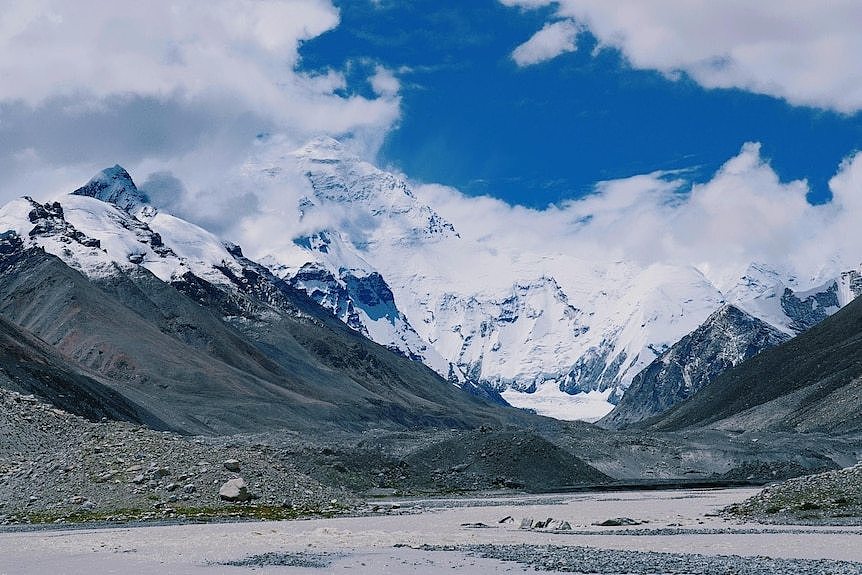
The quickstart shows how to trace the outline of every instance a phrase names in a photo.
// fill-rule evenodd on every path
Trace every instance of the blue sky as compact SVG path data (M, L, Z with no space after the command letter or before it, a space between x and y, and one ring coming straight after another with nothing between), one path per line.
M386 138L377 161L395 166L418 180L452 185L469 194L487 194L534 208L589 193L596 182L660 170L691 170L691 179L704 182L747 141L762 142L762 152L783 179L809 179L813 203L829 199L827 182L843 159L862 145L862 115L789 104L782 99L739 89L706 89L685 75L673 81L658 71L633 69L619 50L611 48L595 51L597 40L588 30L578 36L577 50L526 68L517 66L511 52L556 14L552 6L526 11L502 5L495 0L380 2L353 0L336 2L342 20L339 26L301 45L301 70L320 71L332 68L348 70L345 92L374 96L366 79L376 63L393 70L401 83L401 119Z
M862 129L862 1L832 0L827 4L778 0L466 0L151 0L147 2L88 0L0 0L0 203L25 194L44 200L75 190L101 168L119 163L166 209L260 253L282 234L307 181L268 187L248 176L248 166L269 157L290 165L291 152L319 135L341 138L361 157L404 172L434 207L478 228L481 220L496 241L526 244L526 230L538 231L534 243L585 252L602 245L643 261L729 262L730 267L806 251L804 273L817 274L821 261L858 265L858 222L862 214ZM664 179L648 175L658 170L671 171ZM832 200L827 183L835 175Z

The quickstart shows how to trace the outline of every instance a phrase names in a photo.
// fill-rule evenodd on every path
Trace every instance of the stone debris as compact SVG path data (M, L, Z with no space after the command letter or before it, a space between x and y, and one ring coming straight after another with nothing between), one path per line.
M598 575L616 575L624 573L723 575L735 574L744 575L860 575L860 563L817 559L813 560L774 558L760 556L744 557L733 555L722 556L644 551L633 551L577 546L539 545L486 545L420 546L423 551L461 552L472 556L511 562L543 572L553 572L588 573Z
M0 438L0 525L36 521L60 522L85 519L89 513L95 518L110 517L121 522L134 509L136 518L156 520L175 517L177 507L202 510L248 506L269 506L281 508L281 501L290 500L290 510L299 513L342 510L358 505L358 499L347 490L325 486L296 468L290 459L265 446L253 446L255 456L242 466L245 476L254 480L254 489L247 485L234 496L222 500L218 488L233 479L226 467L208 462L237 462L250 448L230 438L190 438L122 422L92 422L60 410L37 399L0 388L0 418L3 428Z
M758 494L741 503L732 505L722 511L727 516L750 519L766 523L797 523L808 524L821 522L847 524L862 524L862 462L853 466L842 469L796 478L765 488Z
M572 525L569 521L563 520L556 520L552 518L547 518L546 520L534 521L529 516L521 519L518 529L554 531L572 531ZM514 517L506 516L497 523L504 524L515 523Z

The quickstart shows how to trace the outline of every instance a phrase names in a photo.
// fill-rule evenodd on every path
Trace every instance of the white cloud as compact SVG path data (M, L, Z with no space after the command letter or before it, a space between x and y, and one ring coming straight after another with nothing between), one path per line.
M577 25L570 19L545 24L543 28L535 33L530 39L516 48L513 52L512 57L519 66L523 67L547 61L567 52L572 52L576 50L576 42L578 31Z
M856 0L835 0L827 3L805 2L728 0L720 2L708 0L621 0L614 2L600 0L499 0L505 5L526 9L556 5L556 18L567 18L588 28L603 45L618 48L635 68L658 70L670 76L684 72L707 88L737 88L785 99L795 105L806 105L853 113L862 108L862 42L858 29L862 16L862 4Z
M393 97L397 96L401 88L400 83L392 71L383 66L379 65L375 69L375 73L371 76L370 81L373 90L378 96L387 97Z
M168 97L177 92L192 96L211 90L227 90L263 104L279 101L279 82L289 81L296 86L292 71L297 61L297 44L338 25L338 13L326 2L310 0L285 0L262 2L227 0L210 3L156 0L148 3L83 1L72 3L50 0L39 0L31 3L11 2L11 11L4 8L0 30L0 98L37 104L52 96L84 93L97 97L121 93Z
M0 0L0 202L25 193L37 196L84 181L96 169L119 162L139 175L143 168L177 173L190 189L205 188L245 159L257 132L280 133L299 143L317 134L349 135L367 143L370 155L401 114L396 84L377 73L375 81L382 87L377 97L345 96L346 76L336 69L313 74L300 71L300 44L339 25L339 13L329 0L152 0L147 2L88 0L31 0Z
M456 226L462 236L497 252L532 253L541 258L557 254L572 255L601 264L626 260L639 266L666 263L697 267L716 282L735 277L752 262L763 262L814 282L862 263L862 228L857 224L862 218L862 153L844 160L830 184L835 200L817 207L805 201L809 188L805 181L782 182L767 161L761 157L759 144L749 142L708 181L690 187L680 174L655 173L601 183L593 194L539 211L511 205L491 197L468 197L451 188L434 185L419 186L418 193Z

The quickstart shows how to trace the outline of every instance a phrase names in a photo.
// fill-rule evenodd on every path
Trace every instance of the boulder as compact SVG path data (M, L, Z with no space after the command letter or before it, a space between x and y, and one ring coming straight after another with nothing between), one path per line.
M605 520L601 522L592 523L593 525L600 526L631 526L640 525L642 522L630 518L624 517L619 517Z
M235 478L229 480L223 484L219 490L219 495L223 501L240 502L250 500L251 496L248 490L246 482L241 478Z

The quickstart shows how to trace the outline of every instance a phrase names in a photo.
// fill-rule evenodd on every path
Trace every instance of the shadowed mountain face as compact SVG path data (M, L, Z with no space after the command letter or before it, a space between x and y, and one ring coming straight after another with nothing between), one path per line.
M675 344L635 377L632 384L613 411L599 422L600 426L613 429L619 429L660 414L690 397L722 373L763 351L788 340L790 336L780 331L734 306L728 304L710 316L704 324Z
M311 429L343 429L433 427L474 427L490 421L497 424L532 419L529 415L486 403L449 384L422 365L399 356L355 334L312 302L261 275L255 278L250 267L245 278L246 292L218 287L189 273L168 285L140 267L91 281L56 257L36 248L28 248L7 239L0 255L0 314L16 326L4 323L10 331L18 326L38 336L56 350L45 370L61 379L81 366L105 383L89 379L76 387L109 397L116 405L109 402L88 414L157 422L172 429L192 433L250 432L278 428ZM35 384L13 386L52 399L59 393Z
M140 406L135 404L113 389L72 365L54 349L30 333L0 317L0 387L27 394L34 394L46 399L59 408L94 421L104 418L141 423L157 429L166 429L166 424Z
M862 300L856 299L834 315L824 320L809 331L779 346L764 352L719 376L692 397L658 418L647 422L652 429L666 431L694 427L712 427L726 429L760 430L820 431L838 433L862 431Z

